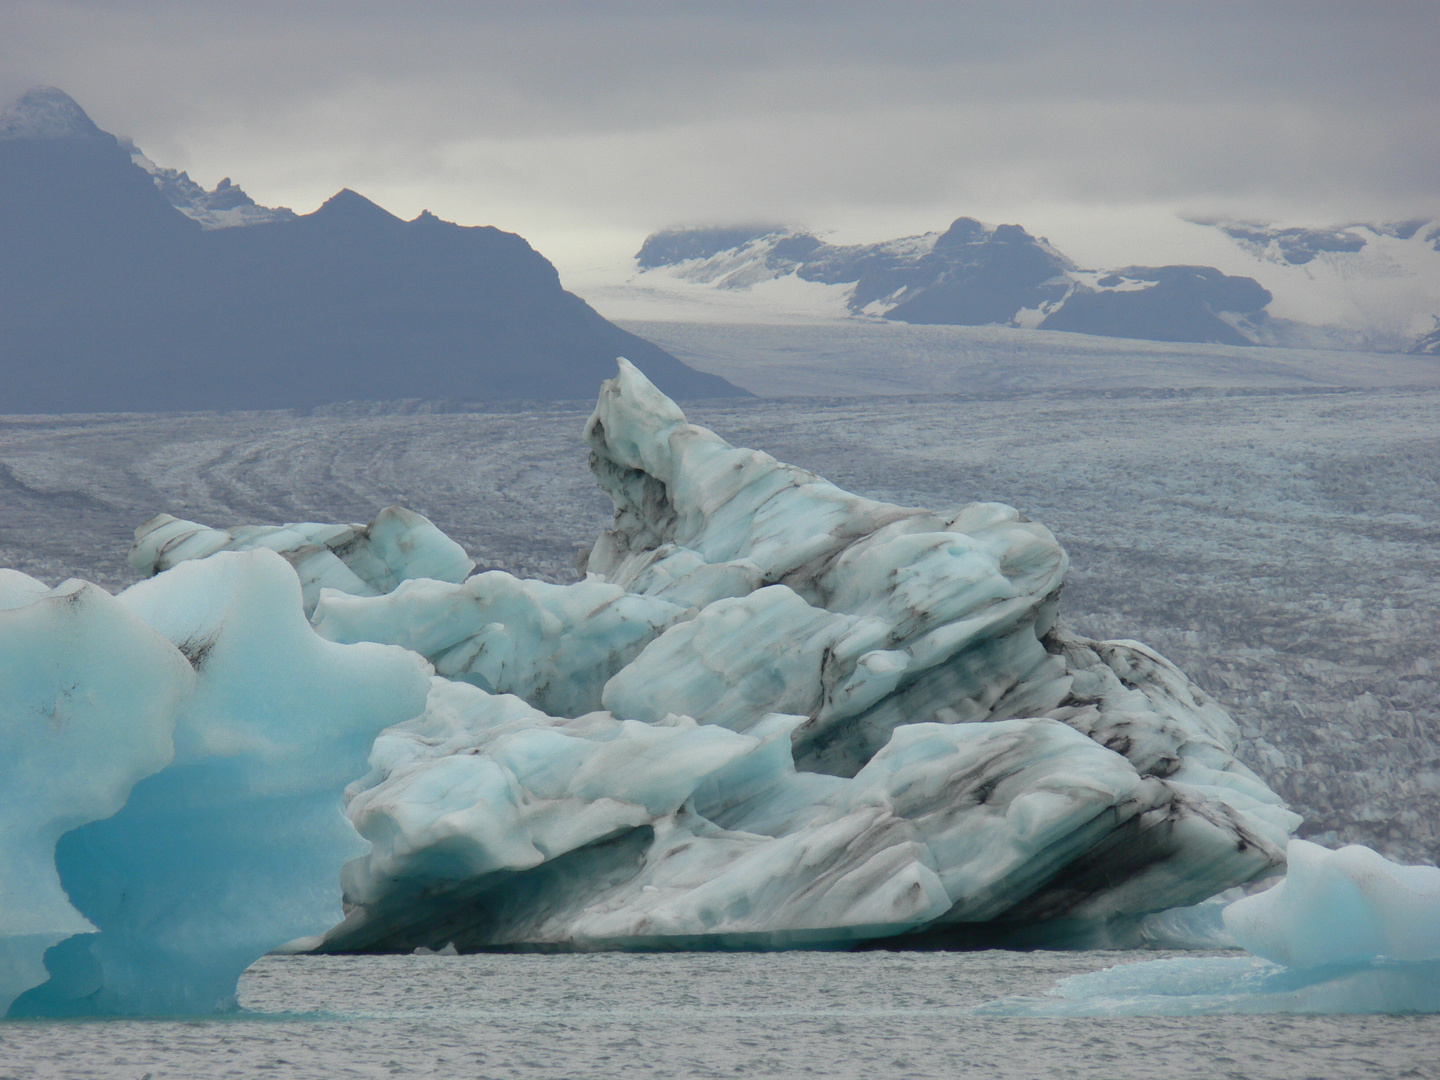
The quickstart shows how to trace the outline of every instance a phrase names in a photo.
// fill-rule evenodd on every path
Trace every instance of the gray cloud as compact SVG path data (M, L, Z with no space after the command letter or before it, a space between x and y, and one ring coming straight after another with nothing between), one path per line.
M260 198L306 209L346 184L405 214L427 207L466 222L493 222L536 238L625 236L675 222L769 219L884 233L924 218L933 227L962 212L1024 221L1041 207L1156 206L1311 219L1440 211L1440 69L1432 54L1440 33L1440 6L1432 3L584 3L75 3L8 0L0 9L0 91L44 81L69 89L105 128L133 136L154 157L210 181L233 174Z

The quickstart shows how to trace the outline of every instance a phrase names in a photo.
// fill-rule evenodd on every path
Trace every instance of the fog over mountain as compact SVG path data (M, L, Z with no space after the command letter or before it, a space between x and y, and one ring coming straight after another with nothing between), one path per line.
M839 231L846 244L920 233L965 215L989 222L1019 222L1085 266L1194 264L1241 272L1183 244L1181 218L1202 215L1317 227L1348 221L1385 222L1438 213L1440 6L1428 1L1287 0L1172 4L895 0L882 6L853 0L644 4L501 0L475 5L436 0L404 5L258 0L242 6L133 0L106 4L13 0L0 17L0 97L40 83L63 86L88 105L105 129L132 136L156 161L185 170L208 189L235 171L258 202L310 211L341 187L354 187L408 220L426 207L445 219L519 231L556 263L570 288L595 259L624 259L657 227L769 221Z
M586 399L623 354L682 398L744 394L718 377L692 371L664 351L613 325L562 287L554 267L519 236L491 227L460 227L426 213L406 222L346 188L308 216L259 206L228 180L209 192L181 172L162 168L98 128L74 101L56 89L30 91L0 118L0 365L6 376L4 412L48 412L305 407L331 402L408 399Z

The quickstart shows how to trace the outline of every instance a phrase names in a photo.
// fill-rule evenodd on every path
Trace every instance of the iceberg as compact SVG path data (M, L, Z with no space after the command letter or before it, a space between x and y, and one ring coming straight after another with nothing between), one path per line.
M312 619L332 641L398 644L427 656L438 672L425 714L377 740L369 774L347 790L349 815L373 848L344 871L347 917L320 946L331 951L456 947L619 948L836 946L889 937L933 945L1074 940L1129 924L1275 873L1299 819L1235 755L1240 735L1232 719L1165 659L1137 642L1086 640L1056 618L1067 557L1048 530L1006 506L979 502L945 514L870 501L697 426L624 360L585 427L592 471L615 503L615 522L581 558L586 579L565 587L488 572L454 585L411 580L380 596L321 588Z
M1047 999L1010 999L982 1007L982 1014L1078 1016L1185 1015L1228 1013L1440 1013L1440 868L1401 865L1360 844L1333 851L1302 840L1290 841L1286 876L1268 890L1238 899L1223 909L1224 927L1252 956L1179 958L1123 965L1062 980Z
M190 664L169 641L100 587L73 580L55 589L12 570L0 570L0 736L7 751L0 758L0 961L0 1016L21 993L45 980L44 952L61 941L96 929L71 903L55 867L56 843L71 829L112 815L123 806L136 782L171 763L176 719L196 680Z
M1309 968L1367 962L1376 959L1408 963L1440 961L1440 868L1400 865L1361 845L1349 845L1334 852L1307 841L1292 840L1287 850L1287 875L1270 890L1237 900L1224 910L1225 926L1246 951L1286 967Z
M234 1007L237 978L254 959L291 938L323 931L341 916L340 867L366 849L342 813L340 793L363 770L376 733L423 711L430 675L421 657L396 647L333 644L315 633L303 615L300 582L290 564L274 551L250 550L186 562L113 598L93 585L71 581L53 590L13 573L0 579L0 711L8 746L0 807L3 816L5 993L10 1016L111 1014L206 1013Z

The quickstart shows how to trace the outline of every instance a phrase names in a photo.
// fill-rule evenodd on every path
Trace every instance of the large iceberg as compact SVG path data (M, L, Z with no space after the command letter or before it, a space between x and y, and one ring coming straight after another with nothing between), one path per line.
M347 917L322 946L334 950L440 947L781 947L908 935L913 942L1060 941L1184 905L1277 871L1298 818L1235 756L1239 733L1232 719L1163 658L1138 643L1088 641L1056 621L1067 557L1048 530L1006 506L978 502L946 515L870 501L698 427L623 360L584 430L595 475L616 505L615 523L582 559L586 579L564 587L488 572L456 585L412 580L381 596L322 588L313 622L332 641L398 643L430 658L438 673L425 714L378 739L368 776L349 788L349 814L373 851L345 869Z
M1287 876L1271 888L1225 906L1222 919L1236 941L1254 955L1247 957L1183 957L1119 966L1062 980L1046 999L1006 999L981 1008L987 1014L1065 1016L1179 1015L1233 1013L1440 1013L1440 868L1399 865L1358 844L1334 851L1297 839L1289 844Z
M256 957L292 938L322 931L340 916L340 866L366 849L341 812L340 789L363 770L376 733L423 710L430 674L421 657L396 647L338 645L317 636L303 616L300 581L282 556L256 549L188 562L113 597L93 585L71 581L53 590L13 572L0 576L0 718L7 745L0 776L0 839L5 891L0 896L0 1000L12 1016L108 1013L203 1013L234 1006L237 977Z

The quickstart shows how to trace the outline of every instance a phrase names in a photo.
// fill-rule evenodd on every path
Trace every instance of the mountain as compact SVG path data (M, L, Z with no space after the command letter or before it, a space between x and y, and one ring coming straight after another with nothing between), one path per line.
M1438 347L1434 332L1440 315L1440 220L1417 219L1375 223L1356 222L1321 228L1214 219L1196 219L1191 223L1221 233L1233 243L1236 259L1230 264L1257 278L1273 295L1268 328L1276 343L1434 354Z
M187 172L159 166L145 155L129 140L121 140L121 144L129 153L132 161L150 175L155 185L170 204L206 229L228 228L293 220L296 216L293 210L283 207L272 208L259 205L228 177L223 178L211 192L190 178Z
M863 245L832 245L807 232L775 226L675 229L651 234L635 257L639 272L628 285L637 295L668 296L690 304L709 302L716 311L761 312L769 305L778 314L809 320L859 315L920 324L1015 326L1146 340L1436 354L1440 309L1440 219L1314 228L1199 219L1182 224L1181 244L1214 265L1130 266L1112 270L1080 268L1045 239L1013 224L992 227L962 216L946 230Z
M1416 355L1440 356L1440 318L1437 318L1435 327L1427 333L1422 335L1413 342L1411 347L1408 351Z
M641 271L665 270L684 280L709 283L723 289L740 289L787 276L844 289L848 312L919 324L974 325L998 324L1159 341L1253 344L1252 328L1263 323L1270 294L1253 279L1226 275L1210 266L1130 267L1112 272L1081 270L1048 242L1011 223L992 227L962 216L945 231L866 245L833 246L807 233L782 228L669 230L648 237L635 258Z
M140 411L306 407L332 402L424 398L461 400L589 398L625 355L671 395L694 398L745 394L724 380L692 370L659 348L618 328L562 287L554 267L518 236L490 227L462 227L426 213L405 222L352 191L342 191L308 216L258 206L230 184L208 193L182 173L140 165L136 149L101 131L75 102L57 89L33 90L0 117L0 368L5 380L0 412Z

